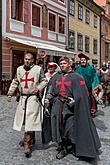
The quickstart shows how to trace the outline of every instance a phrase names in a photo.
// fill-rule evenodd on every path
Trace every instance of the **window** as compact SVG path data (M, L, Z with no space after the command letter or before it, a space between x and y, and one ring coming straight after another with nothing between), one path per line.
M19 21L23 21L23 0L11 0L11 18Z
M89 54L89 48L90 42L89 37L86 36L85 39L85 52L88 52Z
M105 42L105 58L108 62L109 50L109 43Z
M93 42L93 53L96 54L97 54L97 39L94 39Z
M90 11L86 9L86 23L89 24L90 22Z
M60 33L64 34L65 32L65 22L64 18L59 17L59 33Z
M94 28L97 28L97 17L98 16L94 15Z
M83 18L83 8L79 3L78 5L78 19L82 20Z
M75 12L75 4L74 0L70 0L70 14L74 16Z
M78 51L82 51L83 49L83 35L82 34L78 34L77 39L77 45Z
M69 48L75 50L75 33L73 32L69 32Z
M55 15L51 13L49 13L49 30L54 31L55 31L55 24L56 20L55 19Z
M32 25L35 26L40 27L40 7L37 6L32 4Z

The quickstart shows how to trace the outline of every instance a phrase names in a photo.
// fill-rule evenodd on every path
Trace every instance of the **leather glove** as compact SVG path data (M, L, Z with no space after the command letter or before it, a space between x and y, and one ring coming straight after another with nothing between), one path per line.
M75 100L73 98L69 97L68 96L67 105L71 108L74 106L75 102Z
M48 109L46 108L45 107L44 114L46 117L50 117L50 113Z

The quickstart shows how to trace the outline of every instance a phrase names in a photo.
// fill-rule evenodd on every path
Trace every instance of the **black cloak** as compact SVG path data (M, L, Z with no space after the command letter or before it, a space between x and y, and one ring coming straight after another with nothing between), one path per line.
M79 73L70 72L64 76L62 72L58 72L55 76L52 77L51 81L51 85L46 97L48 98L48 96L53 98L53 103L51 111L51 134L47 124L47 126L46 131L48 135L51 135L47 141L50 141L50 139L59 143L61 140L61 132L59 126L59 121L60 111L63 104L63 126L64 124L63 131L63 136L66 138L71 140L71 142L75 144L75 152L76 156L80 157L81 156L95 158L99 153L99 149L101 145L97 131L94 123L90 113L90 108L88 98L88 92L83 77L78 74ZM66 97L70 97L74 98L75 102L74 106L75 107L71 108L65 103L67 102L63 103L59 100L59 95L62 95ZM49 130L49 134L48 133L48 129Z

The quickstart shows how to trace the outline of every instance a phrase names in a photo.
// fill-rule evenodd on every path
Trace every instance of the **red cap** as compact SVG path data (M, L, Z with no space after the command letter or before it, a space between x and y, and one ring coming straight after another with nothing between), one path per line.
M48 67L53 67L57 68L57 64L53 62L49 62L51 63L48 63L47 67L50 68Z

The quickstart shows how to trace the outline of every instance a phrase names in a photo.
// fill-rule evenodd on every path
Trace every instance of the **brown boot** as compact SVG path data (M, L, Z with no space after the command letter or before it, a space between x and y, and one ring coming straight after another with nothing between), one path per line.
M32 132L31 145L35 145L36 140L35 139L35 131ZM19 143L20 147L24 147L24 137Z
M32 132L25 132L24 137L24 152L26 157L29 158L31 155L31 151L30 147L32 136Z

